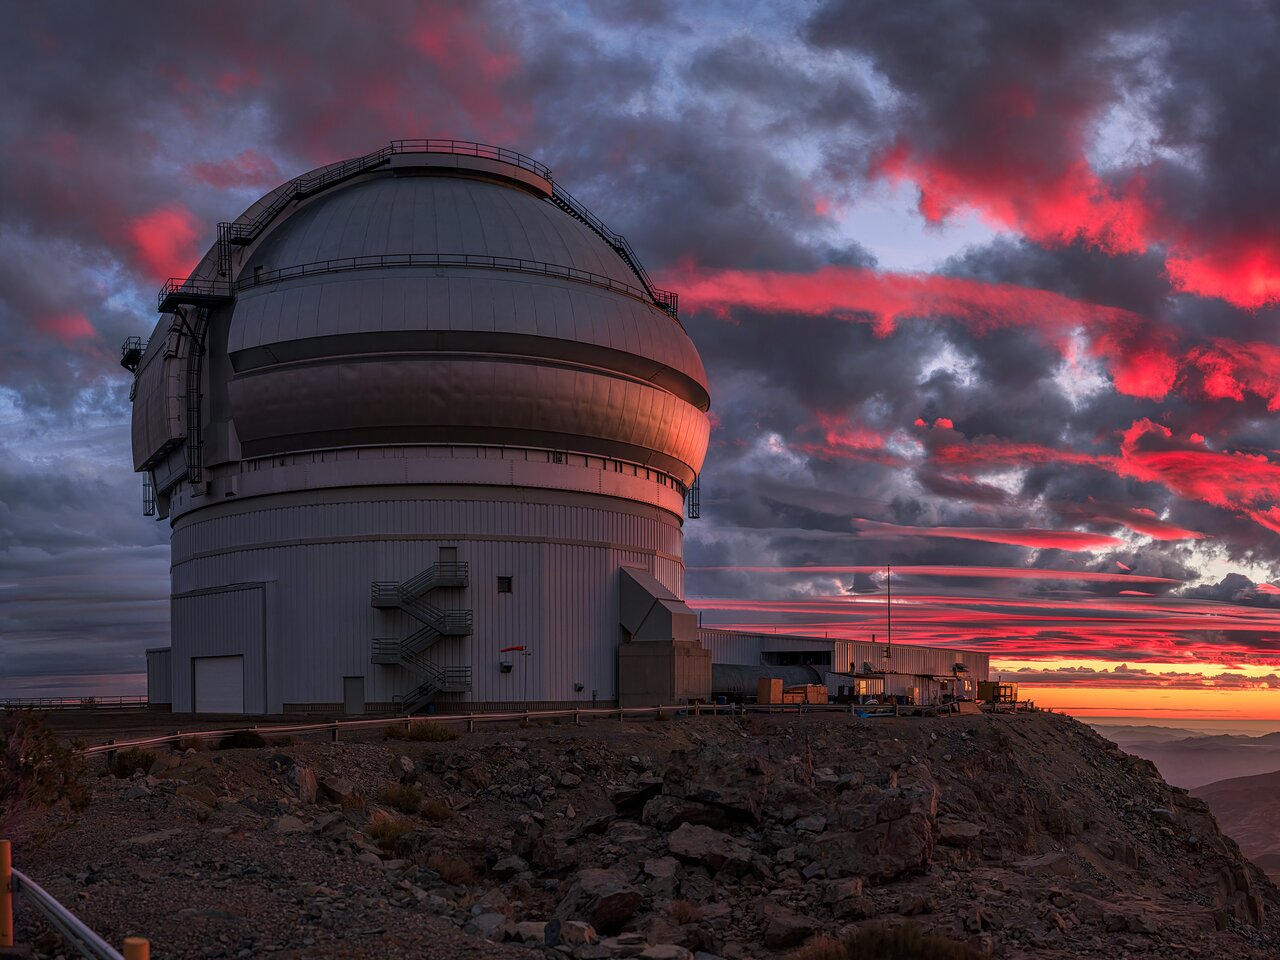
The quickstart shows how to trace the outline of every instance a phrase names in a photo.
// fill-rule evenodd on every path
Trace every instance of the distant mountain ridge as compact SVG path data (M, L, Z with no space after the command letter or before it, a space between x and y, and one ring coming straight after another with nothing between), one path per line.
M1153 762L1167 782L1191 790L1221 781L1256 776L1280 770L1280 731L1257 736L1238 734L1200 734L1180 728L1132 727L1098 725L1095 729L1128 752Z
M1204 800L1209 806L1221 829L1238 843L1242 852L1274 879L1280 878L1280 769L1269 773L1219 781L1192 790L1191 794Z

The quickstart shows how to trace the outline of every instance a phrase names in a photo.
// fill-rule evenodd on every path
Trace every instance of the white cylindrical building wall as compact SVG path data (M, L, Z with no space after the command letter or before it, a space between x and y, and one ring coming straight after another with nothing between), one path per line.
M441 499L424 499L421 487L388 487L292 493L228 502L184 516L174 527L173 585L176 608L217 601L227 614L187 619L175 608L175 631L182 630L185 657L245 655L247 709L267 713L331 710L343 700L343 678L363 677L366 709L391 709L394 697L414 685L406 667L370 663L370 641L407 637L421 625L405 612L370 606L371 581L406 581L441 559L441 548L456 550L456 560L468 564L468 585L434 590L430 601L441 609L470 609L475 617L471 636L438 638L425 653L439 667L471 667L472 690L438 695L441 710L455 702L497 707L530 701L541 704L616 700L617 595L619 566L641 566L677 594L684 588L680 521L661 508L566 491L462 487L433 490ZM263 591L262 628L243 622L247 604L227 600L251 588ZM174 711L191 710L191 684L179 679L174 688Z

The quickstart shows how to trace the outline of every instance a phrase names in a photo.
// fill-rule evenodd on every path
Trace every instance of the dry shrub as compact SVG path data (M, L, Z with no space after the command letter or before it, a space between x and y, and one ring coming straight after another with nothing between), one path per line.
M207 807L202 804L196 804L195 817L198 823L203 824L207 823L211 817L213 812L211 808Z
M453 809L445 802L437 798L426 798L421 805L421 812L428 820L439 822L451 819L454 815Z
M111 762L109 768L111 773L118 778L125 779L131 778L138 771L149 772L156 758L155 753L135 747L118 752Z
M702 917L703 912L701 907L686 899L675 899L670 903L669 914L676 923L683 925L698 922Z
M924 934L913 924L893 926L875 924L855 931L842 942L823 936L814 937L806 945L789 955L789 960L986 960L985 955L971 946L938 935Z
M177 745L177 749L181 751L191 750L202 752L207 749L207 742L205 738L199 737L185 737L178 740Z
M417 786L397 783L384 787L380 792L379 798L381 802L405 814L416 814L423 806L423 796L421 791Z
M221 739L217 746L219 750L248 748L262 748L267 746L266 739L257 732L241 730L228 734Z
M340 808L344 810L353 810L362 811L367 807L367 802L366 798L360 790L355 790L351 793L340 798Z
M445 882L455 886L468 886L478 882L474 867L465 861L440 852L436 852L431 854L427 861L426 866L437 873Z
M412 822L406 818L394 816L383 811L375 811L366 828L366 832L373 841L382 849L388 851L393 849L397 840L412 830L413 826Z
M295 738L290 735L284 735L282 736L272 737L267 739L267 744L272 747L286 747L295 745Z
M80 810L88 806L91 794L84 781L85 766L76 746L64 744L45 725L43 719L30 711L6 711L0 721L0 826L7 830L8 819L22 808L38 809L66 801L73 809Z

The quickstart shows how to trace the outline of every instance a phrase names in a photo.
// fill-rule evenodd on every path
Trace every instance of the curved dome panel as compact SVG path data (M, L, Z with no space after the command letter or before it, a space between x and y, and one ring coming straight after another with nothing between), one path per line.
M302 450L377 444L457 443L530 446L568 449L649 464L689 484L701 468L710 433L706 414L675 395L644 382L590 370L513 358L502 360L471 356L427 359L380 356L269 369L236 378L231 385L231 405L246 456Z
M289 217L261 242L240 276L259 268L268 271L327 260L388 254L450 254L518 258L570 267L638 286L636 275L597 234L556 207L523 189L487 181L456 176L387 173L324 193Z
M708 407L705 371L693 343L673 319L638 300L586 285L515 273L449 268L403 269L399 268L326 275L256 288L241 295L232 319L227 348L237 371L254 368L264 362L399 349L435 350L464 349L537 355L588 362L663 383L702 410ZM416 338L386 334L423 334Z

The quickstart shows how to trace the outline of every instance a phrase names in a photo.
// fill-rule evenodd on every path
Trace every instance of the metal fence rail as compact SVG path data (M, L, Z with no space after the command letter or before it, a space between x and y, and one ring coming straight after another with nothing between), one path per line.
M0 710L47 710L64 709L131 708L146 707L148 702L146 695L133 696L37 698L12 698L0 699Z
M112 753L125 749L177 743L181 741L217 739L238 733L255 733L268 736L329 732L336 742L342 730L358 731L365 728L405 726L425 722L446 725L462 725L471 733L477 724L559 719L572 719L577 723L589 719L663 718L669 716L739 716L758 713L820 713L859 716L875 710L874 716L902 716L906 711L920 708L886 705L879 707L854 704L680 704L642 707L570 708L565 709L400 717L394 716L355 720L341 720L296 724L267 724L182 732L127 740L111 741L82 748L81 753L86 756Z
M0 840L0 948L14 946L13 910L14 898L20 894L34 907L63 938L74 952L91 960L148 960L150 951L148 940L136 937L125 938L123 953L119 952L26 874L12 867L10 840Z

